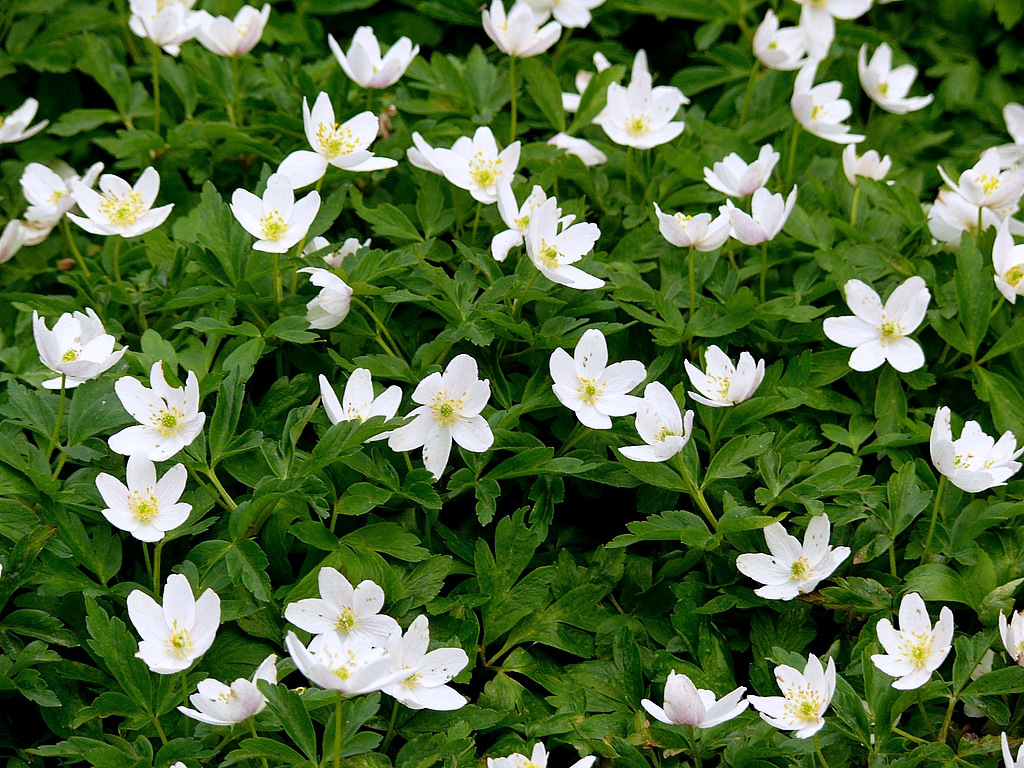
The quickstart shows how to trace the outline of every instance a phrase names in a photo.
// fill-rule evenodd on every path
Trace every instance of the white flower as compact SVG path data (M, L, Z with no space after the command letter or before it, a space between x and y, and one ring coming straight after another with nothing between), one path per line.
M63 313L51 330L47 329L45 319L39 317L37 312L33 311L33 328L35 341L41 360L45 366L62 376L42 382L46 389L73 388L88 380L94 379L117 363L127 350L126 346L114 351L115 338L106 333L102 323L93 309L87 307L86 312Z
M566 154L576 156L587 166L594 166L607 162L607 156L592 144L584 139L570 136L564 132L560 132L548 140L548 144L564 150Z
M299 628L317 635L330 634L342 639L350 639L383 648L393 633L400 631L397 622L390 616L379 614L385 598L382 588L371 580L364 580L354 589L345 576L332 567L322 567L318 574L320 598L307 598L288 604L285 609L285 618Z
M1001 745L1005 768L1024 768L1024 743L1019 749L1015 760L1013 756L1008 742L1006 732L1001 732Z
M954 630L952 613L948 607L942 607L940 617L933 629L924 601L918 593L911 593L904 596L900 604L899 617L900 629L896 630L888 618L881 619L875 627L878 639L886 653L871 655L873 664L885 674L897 678L892 684L893 688L904 690L916 689L925 684L933 673L943 662L950 651Z
M915 331L924 318L930 298L930 293L923 278L914 276L901 283L891 294L883 307L880 297L871 287L856 279L849 280L844 286L845 299L854 315L825 319L823 327L826 337L843 346L855 348L849 360L850 367L857 371L872 371L888 361L897 371L906 372L917 370L925 365L924 354L919 344L908 336Z
M904 114L922 109L932 102L933 98L931 94L921 97L908 97L907 94L917 75L917 70L911 63L892 69L892 50L884 41L878 47L868 63L866 54L867 44L861 45L858 56L858 70L861 84L866 94L882 109L895 114Z
M1000 612L998 625L1001 639L1007 652L1017 665L1024 666L1024 612L1011 611L1011 618L1009 622L1004 614Z
M132 15L129 20L129 26L137 36L149 38L171 56L177 56L180 51L180 45L196 36L197 32L212 18L206 11L191 11L196 0L130 0L130 8Z
M804 129L814 135L831 142L843 144L856 143L864 140L865 136L850 133L850 126L842 122L852 115L852 108L848 100L841 99L842 85L840 81L830 81L813 86L817 68L817 61L813 61L801 68L797 76L791 101L791 106L794 116Z
M485 418L480 414L490 395L490 380L479 380L477 362L467 354L460 354L451 360L443 373L436 372L429 375L418 384L412 395L412 401L421 404L406 415L414 420L390 433L388 446L395 451L407 451L422 446L424 466L437 479L441 478L448 461L452 441L471 452L480 453L489 449L493 442L493 433Z
M488 126L481 126L475 132L471 141L458 140L451 149L436 148L428 155L423 155L431 164L435 165L452 184L469 192L475 200L488 204L497 202L497 187L502 184L510 184L517 169L520 157L520 141L514 142L499 153L492 131Z
M91 189L103 168L103 163L95 163L86 172L82 178L78 177L69 166L61 164L60 173L39 163L28 163L20 179L23 194L30 205L25 214L25 219L30 225L39 229L45 227L52 228L58 224L62 216L75 206L76 201L70 185L72 181L79 181Z
M17 142L22 141L36 134L48 125L49 121L44 120L29 128L29 124L35 116L39 105L37 100L33 98L27 98L23 104L5 117L0 115L0 144Z
M105 518L114 526L129 533L140 541L153 542L161 540L167 531L172 530L185 522L192 509L191 505L179 501L186 485L187 471L184 465L179 463L171 468L157 481L155 464L143 454L135 454L128 457L126 473L127 486L107 473L100 473L96 479L96 485L107 507L101 511Z
M418 132L412 132L412 138L415 146L408 149L406 153L407 159L416 167L440 175L444 175L444 171L440 166L435 155L436 149L426 142ZM458 138L451 148L453 152L468 159L472 158L475 153L473 139L469 137L464 136Z
M645 150L673 140L685 129L684 121L672 122L679 108L690 102L677 87L665 86L652 87L653 81L648 68L645 50L640 50L635 56L630 84L626 87L614 82L609 84L607 91L607 104L594 120L615 143Z
M869 150L859 157L853 144L848 144L842 152L842 161L844 173L850 184L855 187L859 184L856 177L860 176L879 181L884 180L891 167L891 158L887 155L881 158L876 150Z
M525 2L515 2L506 16L503 0L492 0L489 10L485 8L482 13L482 22L484 30L489 37L503 53L515 57L531 57L543 52L552 46L561 35L562 27L556 20L541 26L547 15L538 12Z
M857 18L867 12L872 4L872 0L796 0L802 7L800 19L800 25L817 39L831 42L835 34L835 26L834 22L836 18L848 20ZM828 46L823 48L812 44L810 53L813 58L819 59L827 56Z
M99 180L99 194L83 181L72 179L69 184L75 200L86 217L68 213L67 217L90 233L102 235L119 235L126 238L136 236L152 230L161 225L170 214L173 204L152 208L159 190L160 174L152 167L148 167L140 175L134 187L118 176L111 174L102 175Z
M574 83L577 93L562 92L562 99L563 108L569 112L576 112L580 105L582 96L593 77L593 73L583 70L579 70L575 78ZM611 64L605 55L598 51L593 54L593 62L598 73L610 68Z
M220 597L209 588L196 600L186 576L172 573L167 579L163 593L163 607L151 597L138 589L132 591L127 598L127 607L130 620L141 637L138 651L135 655L146 663L150 670L158 674L171 674L185 670L212 645L220 622Z
M383 648L377 647L362 639L350 637L343 640L333 632L317 635L307 647L303 645L294 632L289 631L285 640L286 646L299 671L311 681L326 689L339 691L348 697L379 690L401 677L402 671L394 672L391 668L391 660Z
M196 39L206 48L217 55L230 57L247 54L259 42L269 18L270 10L269 4L264 4L260 10L250 6L243 6L232 19L223 16L211 17L196 32Z
M554 16L555 20L564 27L571 28L582 28L588 26L592 19L590 11L603 4L606 0L525 0L526 3L536 11L543 13L545 18L550 14Z
M960 175L958 182L953 182L942 167L938 167L939 172L946 184L971 206L982 206L993 210L1000 215L1013 214L1024 189L1024 171L1015 164L1003 170L999 148L992 148L985 151L978 162Z
M824 717L835 691L836 675L834 660L830 658L827 667L823 668L819 658L810 653L803 673L787 664L775 667L775 678L782 692L783 697L766 697L750 695L746 698L766 722L781 730L793 730L796 738L809 738L824 726Z
M419 51L419 45L413 46L409 38L402 36L388 51L382 58L379 43L371 27L362 25L356 30L347 57L333 36L328 35L328 43L335 57L347 76L363 88L383 89L393 85L405 72Z
M1024 245L1015 245L1009 229L1009 217L999 227L993 248L992 256L995 273L994 278L996 286L1000 292L1010 303L1015 303L1017 295L1024 295L1024 281L1020 278L1024 277Z
M975 493L1006 484L1007 480L1021 469L1021 463L1015 460L1024 452L1024 447L1017 449L1015 434L1006 430L997 442L982 430L979 424L973 420L966 422L959 438L954 441L951 429L951 415L949 407L943 406L937 409L930 437L930 452L933 465L957 487L970 493Z
M379 119L373 112L364 111L340 125L335 122L335 113L329 97L325 92L320 92L311 111L305 98L303 100L303 118L306 137L314 151L298 150L287 156L279 167L277 175L282 175L290 181L292 188L297 189L321 179L330 165L352 172L374 171L394 167L398 161L384 157L377 157L367 149L377 136L379 128Z
M529 757L520 753L514 753L506 757L492 758L487 757L487 768L547 768L547 762L549 755L542 742L538 742L533 748ZM587 756L573 764L570 768L590 768L596 760L596 756Z
M340 324L349 313L353 289L338 276L326 269L314 267L306 267L296 270L301 273L308 273L312 284L321 288L319 294L308 302L306 318L312 329L330 329Z
M351 373L345 388L342 401L339 401L327 378L322 373L319 377L321 397L325 410L332 424L347 421L355 420L361 423L375 416L383 416L385 420L393 419L400 405L402 396L401 389L396 385L389 386L381 395L375 397L370 371L364 368L357 368ZM369 438L370 441L384 439L389 435L385 433Z
M710 345L705 352L706 373L701 371L688 360L684 360L684 367L692 386L699 392L688 392L692 398L705 405L712 407L721 407L738 404L750 398L759 386L764 377L765 364L763 359L755 362L749 352L742 352L737 365L715 345Z
M162 369L163 361L157 361L152 367L150 377L151 388L147 388L130 376L121 377L115 383L115 391L124 407L141 424L125 428L109 438L108 445L113 452L129 456L140 452L154 462L168 459L193 441L202 431L206 414L199 411L199 389L195 373L189 370L184 388L171 388L166 382Z
M572 265L592 250L601 233L597 225L584 222L565 227L566 217L562 217L556 198L552 197L532 212L525 236L527 254L539 271L552 281L573 288L583 290L598 288L604 286L604 281L589 274Z
M31 222L11 219L5 226L0 236L0 263L8 261L24 246L34 246L44 241L52 231L52 227L47 224L36 226Z
M662 212L657 203L653 203L659 222L659 231L666 240L677 247L692 247L703 252L715 250L723 245L729 237L731 226L730 216L722 212L714 221L708 212L695 215L685 215L679 212L671 215Z
M277 683L276 654L271 654L260 664L250 681L244 678L237 678L229 687L216 679L206 678L197 685L197 693L191 695L189 699L195 709L180 706L176 708L183 714L193 719L215 726L232 726L258 714L266 707L267 701L256 685L258 680L264 680L272 684Z
M411 709L428 709L438 711L449 711L461 708L467 699L446 684L469 664L468 656L462 648L452 647L438 648L428 653L429 640L428 621L426 616L420 615L412 622L404 636L399 633L393 635L387 646L393 672L401 672L402 676L397 681L382 687L383 691Z
M724 206L720 206L719 211L729 216L733 237L746 245L757 245L774 239L782 230L795 205L797 194L797 188L795 184L789 195L784 199L781 193L773 194L763 187L756 190L751 199L751 213L749 214L734 205L731 200L727 200Z
M1004 219L1004 215L986 207L970 203L955 191L944 189L939 191L935 202L928 211L928 224L930 233L938 240L955 247L959 246L962 232L975 232L978 227L980 209L981 225L983 230L996 226Z
M722 161L714 163L711 168L704 167L704 179L708 185L730 197L744 197L765 186L781 156L769 143L761 147L757 160L748 165L737 153L730 153Z
M766 67L782 71L794 70L803 66L808 60L808 31L803 25L781 28L778 18L772 10L768 8L764 19L755 32L752 42L753 51L758 60ZM830 38L819 43L819 47L823 44L826 51L831 42Z
M324 261L331 267L335 269L340 268L345 258L356 253L362 248L369 248L371 244L371 239L367 239L361 243L354 236L346 239L338 249L323 256ZM329 246L330 242L322 236L316 236L303 249L303 255L310 255Z
M232 213L245 230L258 239L253 245L254 250L283 254L305 237L320 207L321 198L315 190L296 202L293 190L295 183L281 173L275 173L269 177L262 199L245 189L235 189L230 206Z
M655 381L645 387L643 399L639 405L635 425L638 433L646 444L641 446L628 446L620 448L621 453L633 461L652 462L665 461L681 451L690 440L694 411L687 410L684 417L670 391L660 382Z
M734 718L747 709L748 701L742 698L746 687L739 687L717 701L713 691L697 688L686 674L676 674L674 669L669 675L665 685L664 696L664 709L648 699L642 699L641 704L648 713L660 722L672 725L685 725L702 728L710 728Z
M521 207L517 206L510 184L503 184L498 187L497 204L502 219L509 229L496 234L492 240L491 251L493 258L500 262L505 260L509 251L514 247L522 245L531 219L532 212L544 204L548 199L541 187L535 185ZM559 221L563 226L572 222L576 218L570 214Z
M623 416L636 413L642 402L641 398L627 394L647 376L644 364L634 359L608 365L607 344L603 333L596 329L589 329L581 337L576 346L572 357L562 348L555 349L549 360L549 370L554 383L552 389L561 403L572 410L583 425L595 429L610 429L612 424L610 416Z
M802 546L795 537L787 533L781 523L773 523L763 529L765 539L771 555L760 553L745 553L738 556L736 563L738 570L745 575L766 585L755 590L756 594L766 599L792 600L800 594L806 594L815 590L819 582L831 575L834 571L850 554L851 550L846 546L831 548L830 543L830 521L825 513L812 518L806 529Z
M1002 112L1008 131L1013 139L1014 143L1000 146L996 148L1000 154L1000 160L1002 167L1008 167L1024 159L1024 106L1012 102L1005 105Z

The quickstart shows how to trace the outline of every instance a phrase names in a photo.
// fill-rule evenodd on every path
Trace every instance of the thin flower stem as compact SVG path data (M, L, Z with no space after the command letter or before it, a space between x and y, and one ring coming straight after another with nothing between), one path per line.
M938 735L937 742L941 744L944 744L946 740L948 730L951 723L954 708L958 700L959 699L954 693L950 698L943 722Z
M980 240L982 235L983 221L983 213L984 207L980 205L978 207L978 215L976 236L976 240L980 245Z
M472 227L471 236L471 241L475 246L476 242L477 233L482 211L482 202L478 201L476 208L476 211Z
M861 188L859 185L855 187L851 206L850 221L851 226L855 226L857 217L858 208L861 192Z
M689 248L688 260L689 274L689 280L690 300L689 309L692 314L696 305L695 274L695 268L694 264L695 252L695 248L691 245Z
M893 725L891 729L892 732L907 739L912 742L918 744L926 744L930 743Z
M146 542L141 542L147 576L152 580L152 567L151 560L148 547Z
M895 551L895 540L890 545L888 549L890 572L893 577L898 578L897 565Z
M334 762L335 768L340 768L341 762L342 726L342 713L343 695L340 690L336 692L335 715L334 754Z
M65 409L66 395L66 375L62 374L61 379L60 397L56 422L46 451L47 463L50 462L53 450L58 445L60 429L63 419ZM52 476L56 479L56 473Z
M516 71L516 57L512 55L509 59L510 104L511 110L510 137L510 144L515 142L517 137L517 94Z
M223 747L235 737L234 730L234 726L231 726L227 735L215 746L214 750L214 754L219 753Z
M254 716L248 719L249 728L253 738L258 738L258 734L256 730ZM262 764L262 768L268 768L268 763L266 758L261 758Z
M361 307L371 318L390 343L393 350L389 349L389 354L398 359L405 361L406 359L399 345L390 333L385 325L366 303L354 295L351 301ZM381 344L387 349L387 345Z
M283 301L283 287L282 278L280 270L280 254L274 253L273 259L274 283L274 294L279 313L280 307Z
M711 525L713 531L717 531L718 525L718 521L711 509L701 489L697 486L683 460L681 451L672 456L672 462L679 472L689 490L689 494L698 507Z
M521 290L520 296L524 297L524 304L525 302L525 297L533 286L537 278L540 274L539 270L535 270L522 291ZM522 310L522 306L518 297L513 299L512 312L513 320L518 320Z
M228 510L233 512L237 507L237 505L221 483L215 472L214 468L206 468L204 472L210 480L219 493L222 501Z
M366 88L366 110L372 112L376 114L374 108L374 100L373 95L375 90L371 88Z
M69 249L74 256L86 279L91 279L90 271L84 259L75 242L69 225L66 217L61 217L61 230Z
M632 147L627 147L625 161L625 181L627 198L632 196L631 162L633 155L633 151Z
M189 704L189 689L186 671L182 669L180 676L182 687L182 697L183 705L187 707Z
M152 720L162 744L163 745L168 745L168 740L159 720L159 716L154 714Z
M153 129L156 134L160 134L161 111L160 90L160 81L159 64L160 50L156 43L150 43L152 66L153 95L154 103L154 122Z
M229 118L233 125L240 125L244 123L243 105L240 92L240 79L239 62L237 56L230 56L230 63L232 74L232 101L228 106Z
M917 702L920 713L929 733L930 737L934 740L936 739L936 733L927 714L924 704L922 692L919 688Z
M114 281L117 285L121 285L122 279L120 269L120 260L121 250L123 243L123 237L118 235L115 242L113 258L113 277Z
M947 481L947 477L942 474L934 499L932 514L921 557L922 564L927 559L930 554L930 549L931 543L935 529L943 494Z
M408 471L411 472L413 471L413 467L410 456L408 451L402 451Z
M725 414L716 414L715 423L711 430L709 437L709 454L712 458L715 455L718 438L722 427L726 419Z
M161 557L164 540L162 539L155 544L153 559L153 571L152 575L153 581L153 590L154 594L159 594L160 590L161 562Z
M792 186L794 179L795 160L798 142L801 130L800 123L795 121L789 151L789 155L787 159L787 164L786 181L782 188L788 189Z
M397 719L397 715L399 707L399 702L394 699L392 711L387 730L383 741L380 748L380 753L385 753L392 740L396 734L395 726Z
M761 303L765 303L766 297L766 280L768 268L768 243L766 240L762 245L760 276L760 281L759 286L760 290L759 294Z
M755 88L760 79L761 73L761 68L760 63L756 60L748 79L739 116L739 124L741 127L745 124L749 106Z
M813 742L816 753L820 761L823 768L830 768L828 763L825 758L821 750L818 735L816 732L813 736Z

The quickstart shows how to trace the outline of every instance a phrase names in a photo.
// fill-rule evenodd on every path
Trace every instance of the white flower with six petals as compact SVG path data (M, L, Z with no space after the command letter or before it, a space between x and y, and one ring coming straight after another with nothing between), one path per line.
M231 212L244 229L257 239L252 248L257 251L275 253L285 253L305 237L320 207L321 198L315 190L295 202L293 181L279 172L269 176L262 199L249 191L239 188L234 191L230 205Z
M888 618L881 619L875 627L878 639L886 654L872 654L871 660L877 668L895 679L891 686L896 689L909 690L918 688L928 681L932 673L943 663L951 648L954 629L952 613L948 607L943 607L940 612L940 618L933 627L923 600L917 592L904 595L899 608L899 630L895 629Z
M102 323L93 309L87 307L86 312L63 313L51 330L47 329L45 319L39 317L37 312L33 311L33 329L35 341L41 360L46 367L62 376L42 382L45 389L75 388L85 381L97 378L120 360L128 347L114 351L115 340L113 336L106 333Z
M427 163L434 166L454 185L469 192L475 200L487 204L496 203L498 186L511 183L520 160L520 141L515 141L499 153L493 133L489 127L481 126L475 132L471 140L458 139L451 149L434 148L428 153L420 153ZM411 149L409 155L412 160Z
M690 102L677 87L667 86L653 87L653 80L649 71L645 51L640 49L635 56L629 87L624 87L617 83L610 83L607 90L607 104L594 120L595 124L600 125L611 140L620 145L644 149L649 149L673 140L684 130L685 123L672 121L679 109Z
M867 44L862 45L858 54L858 69L861 85L865 92L879 107L893 114L904 114L922 109L930 104L934 98L931 94L920 97L908 97L907 94L917 75L917 69L910 63L892 69L892 49L883 41L867 62Z
M996 486L1005 485L1008 479L1019 471L1022 465L1016 460L1024 451L1024 446L1018 450L1014 434L1006 430L997 442L982 430L979 424L972 420L966 422L959 438L954 440L951 429L951 413L949 407L943 406L937 409L930 437L930 453L933 465L958 488L973 494Z
M157 481L155 464L143 454L133 454L127 460L126 477L127 485L106 473L100 473L96 479L96 485L107 507L101 511L105 518L114 526L129 533L138 540L145 542L154 542L163 539L167 531L175 529L186 521L192 509L191 504L179 502L187 481L187 470L181 462L172 467Z
M318 574L320 598L308 598L287 604L284 613L286 620L303 630L317 635L332 634L341 639L351 639L367 643L376 647L383 648L393 633L400 630L397 622L389 616L380 613L385 597L383 589L372 580L364 580L354 588L345 576L333 567L322 567Z
M754 191L751 201L751 213L749 214L734 205L731 200L727 200L724 206L720 206L719 211L729 216L733 237L746 245L756 245L773 240L782 230L795 205L798 191L795 184L789 195L784 199L781 193L771 194L764 186Z
M446 647L427 652L429 645L428 618L421 614L410 625L405 634L395 633L388 642L387 651L390 658L393 672L401 671L403 676L382 688L383 692L393 697L410 709L428 709L436 711L450 711L458 709L466 704L467 699L446 684L469 664L468 656L462 648Z
M132 590L127 599L127 607L130 620L142 638L136 656L144 661L152 672L159 674L171 674L184 671L213 644L220 621L220 598L212 589L208 589L196 600L186 576L172 573L167 579L164 589L162 606L141 590Z
M104 174L99 179L99 194L82 180L72 179L69 184L75 200L86 217L68 213L67 217L88 232L101 235L119 235L126 238L149 232L162 224L171 212L173 204L152 208L159 191L160 179L158 172L151 166L142 171L134 187L119 177L112 174Z
M600 235L600 229L593 223L582 222L566 226L571 218L563 216L555 198L550 196L542 205L532 211L524 238L529 258L542 274L553 282L580 290L587 290L603 287L604 281L572 265L592 250Z
M780 158L780 154L774 150L771 144L762 145L757 159L748 165L737 153L731 153L722 160L713 164L712 168L704 168L704 180L712 188L730 197L744 197L765 186Z
M782 697L747 696L747 701L758 710L763 720L781 730L793 730L796 738L809 738L824 726L824 715L834 694L836 681L835 659L829 658L827 667L823 667L819 659L814 654L810 654L803 673L787 664L775 667L775 678L783 693Z
M745 351L741 353L737 365L715 345L710 345L705 352L706 372L703 372L687 360L684 360L684 367L691 384L698 392L689 391L690 396L698 402L711 407L722 407L734 405L749 399L760 385L764 377L765 364L763 359L756 362L750 353Z

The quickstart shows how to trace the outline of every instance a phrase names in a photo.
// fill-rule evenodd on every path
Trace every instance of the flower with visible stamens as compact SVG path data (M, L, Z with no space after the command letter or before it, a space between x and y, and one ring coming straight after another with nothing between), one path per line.
M888 618L881 619L876 626L877 636L886 653L871 655L872 662L879 670L895 678L891 687L902 690L916 689L925 684L950 652L954 629L952 613L948 607L942 607L940 617L933 628L924 601L918 593L911 593L904 596L900 604L899 617L900 629L896 630Z
M976 421L966 421L960 437L954 441L951 430L951 413L948 407L944 406L937 409L930 437L930 453L933 465L957 487L971 493L977 493L1006 483L1008 479L1019 471L1022 465L1017 460L1024 451L1024 447L1017 449L1015 434L1006 430L997 442L982 430Z
M841 99L842 85L840 81L831 81L814 85L814 81L817 71L818 61L812 61L803 66L797 76L791 101L791 107L795 118L805 130L814 135L831 142L843 144L857 143L865 139L864 135L850 133L851 127L843 122L852 115L852 108L849 101Z
M998 625L1001 638L1006 650L1017 665L1024 666L1024 612L1012 611L1009 622L1004 614L1000 611Z
M934 98L931 94L921 97L908 97L907 94L917 74L917 69L910 63L892 69L892 49L884 42L878 46L868 63L867 56L867 44L862 45L858 54L858 70L861 83L866 94L881 108L891 113L902 114L922 109L930 104Z
M798 738L807 738L812 736L825 725L824 714L830 704L835 690L836 676L834 660L830 658L827 667L823 667L817 656L810 654L803 672L787 665L780 665L775 668L775 678L782 692L782 697L747 696L747 700L757 710L765 721L778 729L795 731L794 736Z
M401 671L403 676L395 682L383 687L383 691L411 709L429 709L437 711L449 711L461 708L467 699L446 684L467 666L469 660L465 650L457 647L438 648L428 653L429 641L428 618L421 614L411 624L405 634L395 633L388 642L387 649L392 665L392 671Z
M631 460L645 462L659 462L666 461L684 449L691 435L694 412L689 410L683 416L671 392L660 382L655 381L646 386L643 398L638 408L635 426L645 445L621 447L620 452Z
M357 695L379 690L401 678L403 671L392 671L391 660L384 648L373 645L363 638L349 636L343 639L333 632L317 635L307 647L303 645L294 632L289 631L285 640L285 644L298 670L311 681L326 689L338 691L347 696Z
M553 45L561 35L562 27L556 20L542 25L548 15L532 8L525 2L515 2L506 15L503 0L492 0L489 8L485 8L482 13L482 24L485 32L502 52L513 57L532 57L545 51Z
M343 639L350 637L383 648L393 633L399 631L398 623L388 615L380 614L385 598L383 589L372 580L364 580L354 588L344 575L333 567L322 567L318 574L320 598L307 598L288 604L285 609L285 619L301 629L316 634L332 633Z
M630 84L626 87L614 82L608 85L606 107L594 118L593 123L601 126L610 139L618 144L643 149L649 149L674 139L685 129L684 121L672 121L680 107L690 102L680 89L670 86L653 87L653 80L648 68L645 51L641 50L635 56Z
M88 232L101 235L119 235L126 238L137 236L160 226L171 212L174 204L151 208L159 191L160 179L158 172L150 166L144 170L133 187L116 175L104 174L99 179L99 193L81 180L73 179L68 183L76 201L85 216L68 213L67 217Z
M184 465L179 463L171 468L157 481L155 464L142 454L135 454L128 457L126 473L127 486L107 473L100 473L96 479L96 485L107 507L101 511L105 518L114 526L129 533L140 541L153 542L161 540L169 530L176 528L185 522L192 509L191 505L179 501L186 485L187 471Z
M370 370L363 368L356 368L351 374L345 388L342 402L338 398L327 378L321 374L319 380L322 401L326 412L332 424L354 420L360 423L375 416L383 416L385 420L393 419L400 405L402 395L401 390L396 384L389 387L381 394L375 398ZM386 439L390 433L386 432L368 438L368 441Z
M689 391L689 395L698 402L711 407L723 407L737 404L746 400L753 396L764 377L765 364L763 359L756 362L749 352L742 352L736 365L715 345L710 345L705 352L706 372L703 372L687 360L684 360L684 368L692 385L698 392Z
M1024 294L1024 244L1015 245L1010 229L1010 220L1008 216L999 226L993 247L992 255L993 265L995 272L994 279L998 290L1011 304L1015 302L1017 297Z
M128 595L127 604L129 618L142 639L136 656L144 661L150 670L158 674L171 674L185 670L212 645L220 622L220 597L209 588L196 600L186 576L172 573L165 583L163 607L141 590L135 589Z
M232 726L258 714L266 707L267 699L259 690L256 684L260 679L273 684L277 683L276 654L271 654L261 663L250 680L245 678L238 678L229 686L209 677L197 685L197 693L190 695L189 700L196 709L179 706L178 710L190 718L215 726Z
M572 265L592 250L600 235L600 230L595 224L584 222L568 225L574 219L563 216L555 198L551 197L538 207L532 210L524 236L528 256L541 273L553 282L580 290L586 290L603 287L604 281L587 273Z
M33 312L33 328L36 345L43 365L62 376L44 381L42 385L45 389L73 388L88 380L95 379L119 361L127 349L114 350L115 340L113 336L106 333L102 323L93 309L87 308L85 313L77 312L63 314L54 325L52 330L47 329L46 321Z
M486 126L482 126L475 131L471 142L458 139L451 149L434 148L427 159L454 185L469 192L475 200L487 204L496 203L498 185L510 184L518 167L520 155L520 141L514 142L499 153L492 131Z
M231 57L247 54L258 43L269 19L270 5L265 3L260 10L250 6L243 6L233 19L223 16L211 17L196 31L196 39L208 50L220 56Z
M321 198L315 190L295 202L292 180L280 173L274 173L269 178L262 199L244 189L236 189L232 195L231 210L236 219L257 240L253 245L254 250L273 253L285 253L305 237L320 207Z

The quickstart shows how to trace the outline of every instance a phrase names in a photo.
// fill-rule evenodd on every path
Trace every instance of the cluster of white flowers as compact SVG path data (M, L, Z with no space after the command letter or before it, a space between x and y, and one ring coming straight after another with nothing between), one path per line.
M177 0L173 2L162 2L158 0L131 0L129 26L136 35L150 39L170 55L177 56L183 43L195 38L210 51L220 56L231 57L247 54L259 42L269 18L270 6L265 4L260 10L249 6L242 7L233 19L220 16L215 17L202 10L192 10L196 0Z

